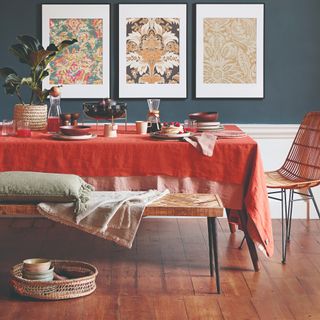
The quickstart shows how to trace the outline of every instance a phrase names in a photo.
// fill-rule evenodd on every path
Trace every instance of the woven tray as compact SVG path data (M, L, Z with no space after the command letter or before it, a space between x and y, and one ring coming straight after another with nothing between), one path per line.
M52 262L55 272L59 273L68 273L84 275L74 279L47 281L40 281L30 280L22 278L22 271L23 265L22 263L14 266L11 270L11 278L10 283L16 293L23 296L39 299L48 300L55 300L75 298L85 296L91 294L96 288L95 280L98 273L97 269L93 265L83 262L77 261L53 260Z

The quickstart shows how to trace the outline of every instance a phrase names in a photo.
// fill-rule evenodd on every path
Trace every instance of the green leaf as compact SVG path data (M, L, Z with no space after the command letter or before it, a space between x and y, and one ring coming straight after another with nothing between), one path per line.
M5 90L6 94L8 94L13 95L16 91L17 87L10 85L12 84L5 83L3 86Z
M49 71L48 70L44 70L42 73L41 77L38 79L41 81L48 76L49 76Z
M21 85L28 85L26 86L32 87L33 85L33 79L30 77L24 77L22 78L21 79Z
M44 89L43 91L40 89L36 91L36 93L39 98L40 102L44 102L44 100L48 97L50 90Z
M13 74L9 74L5 80L5 82L3 86L4 87L7 94L14 94L20 86L21 84L21 78L15 74L11 73Z
M51 51L58 51L59 50L55 44L52 43L50 44L49 45L46 49L46 50Z
M19 58L20 62L25 63L30 65L29 54L31 52L29 48L28 50L28 47L22 44L14 44L9 48L9 52L10 51Z
M43 67L39 65L38 65L34 71L34 80L35 78L36 82L39 82L40 83L40 87L41 87L41 83L43 79L49 75L49 71L47 69L43 69Z
M32 51L35 51L44 49L38 39L35 38L31 36L25 35L21 35L16 38L19 40Z
M13 74L9 74L6 79L5 82L10 82L14 84L21 84L21 79L18 75L11 73Z
M13 69L8 67L3 67L5 68L0 68L0 74L2 77L6 77L10 74L17 74Z
M31 52L29 58L32 66L35 67L39 65L43 62L44 62L47 57L51 55L52 55L52 51L50 51L42 49L42 50L37 51L35 52Z
M57 46L59 51L63 50L64 48L69 46L79 41L75 40L77 39L73 39L71 40L65 40L63 41Z

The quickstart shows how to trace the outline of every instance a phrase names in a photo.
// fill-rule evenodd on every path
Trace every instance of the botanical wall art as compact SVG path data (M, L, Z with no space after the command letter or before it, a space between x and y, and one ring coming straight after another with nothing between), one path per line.
M51 43L58 43L67 38L74 38L79 41L65 51L64 54L54 60L50 65L51 72L44 86L50 87L59 84L63 85L62 93L64 98L100 98L109 97L110 49L109 41L110 31L109 5L42 5L42 38L44 45Z
M186 97L186 87L187 83L186 74L186 20L187 8L185 4L158 4L160 5L151 4L149 5L119 5L119 97L139 97L143 98L162 97L182 98Z
M263 77L264 17L264 4L198 4L196 7L197 27L196 54L196 97L203 98L215 97L228 98L263 98L264 92Z

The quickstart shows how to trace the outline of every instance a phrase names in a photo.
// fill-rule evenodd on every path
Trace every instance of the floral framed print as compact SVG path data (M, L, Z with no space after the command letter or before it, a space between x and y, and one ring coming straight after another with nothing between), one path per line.
M42 5L42 42L45 47L50 43L58 43L66 38L75 38L78 42L69 47L50 64L50 75L46 79L43 84L45 88L49 88L54 85L63 84L63 98L109 98L110 92L110 8L107 4L100 5L96 4L90 5L81 5L49 4L47 5Z
M196 47L196 98L264 98L264 4L196 4L196 26L197 30Z
M126 98L186 98L187 94L187 74L186 70L187 58L186 32L187 28L187 4L119 4L119 97Z

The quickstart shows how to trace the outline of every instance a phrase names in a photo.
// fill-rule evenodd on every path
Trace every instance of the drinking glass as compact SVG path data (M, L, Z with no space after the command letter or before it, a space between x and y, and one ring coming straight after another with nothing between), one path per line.
M31 131L29 121L22 120L18 120L20 121L17 121L17 125L16 134L18 137L31 137Z
M10 136L15 134L15 124L14 120L7 120L5 118L2 122L1 133L2 136Z
M186 119L188 120L184 120L184 130L187 132L197 132L197 122L194 120Z

